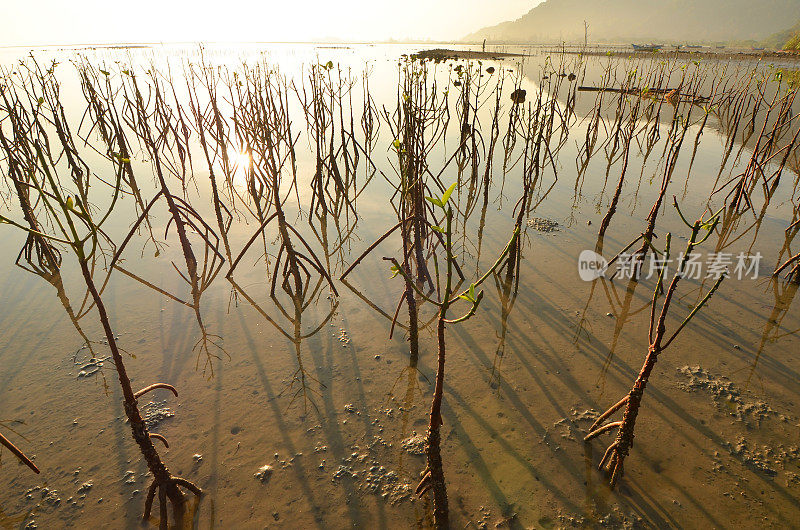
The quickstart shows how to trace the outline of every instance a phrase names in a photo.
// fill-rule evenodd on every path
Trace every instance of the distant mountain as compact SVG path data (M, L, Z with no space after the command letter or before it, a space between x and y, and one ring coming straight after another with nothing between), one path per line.
M767 38L764 42L765 45L774 48L790 50L800 50L800 20L795 25L788 29L776 33Z
M518 19L482 29L465 37L466 41L479 42L485 39L494 42L582 42L584 37L584 21L589 22L589 42L615 41L620 42L637 41L702 42L761 41L780 30L800 15L800 0L546 0Z

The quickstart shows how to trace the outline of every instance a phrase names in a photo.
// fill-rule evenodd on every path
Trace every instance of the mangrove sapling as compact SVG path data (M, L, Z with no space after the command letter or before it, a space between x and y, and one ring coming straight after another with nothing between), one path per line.
M369 69L364 70L362 83L363 103L361 126L363 137L363 145L357 138L354 115L353 94L357 84L349 72L345 78L339 68L338 82L334 82L327 67L313 66L312 70L321 70L321 74L327 72L327 82L322 76L310 76L312 101L305 100L309 91L304 83L301 97L299 88L292 85L304 109L308 128L313 138L317 160L313 189L317 196L324 190L320 185L323 172L331 177L343 186L324 186L325 196L311 198L316 207L311 207L308 222L315 236L322 246L327 269L344 268L346 247L348 250L358 219L356 201L378 171L371 154L377 140L376 134L380 123L380 115L370 94L368 81ZM363 182L358 179L358 166L362 151L365 156ZM326 141L325 123L332 123L330 140ZM338 114L338 135L334 134L337 110ZM333 92L331 97L321 98L329 91ZM319 102L329 100L330 108ZM334 116L329 119L325 118L329 110ZM337 232L328 232L331 225ZM340 165L344 167L343 174L339 169ZM336 259L336 263L331 263L332 257ZM329 176L324 182L331 180Z
M506 77L506 71L502 69L498 74L496 87L494 91L495 99L494 109L492 113L492 122L489 137L489 146L486 155L486 160L483 177L483 189L482 191L483 199L481 211L481 215L478 232L477 255L479 260L481 251L483 232L485 225L486 214L489 198L489 189L490 185L496 145L500 135L500 120L502 88Z
M453 183L440 198L426 197L427 201L444 211L445 227L431 227L436 231L442 233L445 239L444 252L445 276L443 285L437 269L436 285L439 286L438 300L431 299L420 289L402 265L393 257L384 259L392 263L393 276L400 275L413 287L417 295L438 308L437 321L437 339L438 347L436 381L431 405L429 426L427 436L427 466L415 491L417 495L422 496L429 490L433 491L434 521L436 528L449 528L448 502L440 448L440 428L443 423L441 410L444 386L446 352L445 331L446 325L464 322L474 315L483 297L483 291L476 293L476 289L499 268L519 234L519 226L515 227L514 233L502 253L494 264L487 272L460 294L455 294L453 282L455 274L454 265L457 259L452 253L452 232L453 210L448 202L458 183ZM471 304L469 309L462 317L448 319L448 310L461 299Z
M87 105L83 120L89 123L88 130L79 125L79 133L84 139L84 145L99 151L89 139L93 132L97 131L106 148L105 157L109 161L120 160L124 169L123 180L127 187L126 192L134 197L137 213L145 210L145 202L131 164L132 157L128 140L124 131L124 125L116 101L119 90L112 85L110 72L94 67L85 60L75 63L81 82L81 86ZM153 243L156 254L161 251L162 245L157 241L149 218L144 219L149 237L149 241ZM105 283L100 289L101 295L104 290Z
M720 274L714 284L694 307L674 332L668 335L666 329L666 320L677 288L686 271L686 265L695 249L711 236L719 221L719 211L706 220L703 216L692 224L685 219L674 198L674 205L683 222L690 228L691 232L685 252L679 256L677 271L665 292L663 288L666 267L661 267L652 298L648 337L649 345L643 366L629 393L600 416L591 427L583 441L588 442L599 435L616 429L617 433L616 440L607 448L598 467L609 474L609 484L613 489L622 475L624 460L629 454L633 444L635 424L646 385L659 356L675 339L697 313L701 310L716 291L728 273ZM663 263L669 263L671 233L666 235L666 246L662 255ZM624 406L623 420L603 423L609 418ZM660 312L656 319L657 304L662 293L664 299Z
M765 192L769 193L769 181L778 180L800 133L800 128L791 137L791 141L779 148L777 143L787 132L791 133L791 128L798 115L791 113L797 92L794 88L788 87L784 95L778 98L783 92L782 76L779 76L774 96L767 104L759 134L756 140L751 157L744 171L719 188L724 188L732 183L736 183L732 190L728 195L731 204L739 212L753 207L751 200L751 195L757 183L763 179ZM768 177L765 169L770 166L770 162L781 155L781 161L774 172ZM765 98L764 92L759 90L759 103ZM751 121L755 125L756 115L755 109ZM772 115L774 120L769 128ZM745 139L743 146L747 143ZM778 111L773 115L774 110Z
M689 119L691 115L691 106L686 117L679 113L680 106L676 105L671 124L671 128L664 146L664 152L665 156L660 191L648 215L646 228L642 235L642 245L631 257L634 268L633 275L638 279L648 251L654 248L651 242L654 238L657 218L668 187L672 180L672 176L676 168L682 145L689 127Z
M31 179L39 201L53 218L54 234L36 233L52 242L67 246L72 252L80 267L85 285L97 310L107 344L111 352L123 395L123 405L133 436L153 477L145 502L144 520L149 518L155 495L159 493L160 513L160 528L166 529L168 525L167 498L178 515L183 513L184 496L179 487L185 488L198 496L202 494L202 490L189 481L172 475L164 463L154 445L153 437L167 444L163 436L150 434L138 406L138 398L156 389L167 389L177 396L175 388L167 383L156 383L138 391L134 392L102 298L94 280L91 269L94 255L101 250L102 242L110 241L102 231L102 226L115 206L120 194L123 170L121 164L117 164L115 169L116 177L113 196L107 211L97 222L91 206L84 204L80 198L65 195L54 169L49 167L38 140L34 144L39 162L37 169L41 174L41 182L36 178ZM0 214L0 224L8 224L31 234L34 230Z
M703 116L700 121L688 167L685 187L684 192L684 198L688 192L687 188L688 188L689 177L693 168L702 134L710 116L715 112L715 106L712 102L716 101L717 92L720 88L717 77L714 77L710 91L710 95L702 106L703 112Z
M307 83L303 83L302 90L293 84L293 88L303 109L310 136L313 141L316 160L316 168L312 183L313 196L310 210L319 218L330 212L336 217L344 212L344 217L357 216L354 201L370 180L366 180L360 185L356 184L357 170L361 153L367 154L368 166L374 167L367 150L372 148L363 146L356 139L355 119L353 112L352 95L356 82L349 69L344 77L342 68L336 68L339 77L333 78L334 64L330 61L326 64L311 65ZM370 113L366 126L369 135L373 132ZM369 105L369 96L365 95L365 105ZM349 208L342 211L342 207Z
M315 409L317 405L310 399L307 379L325 387L305 369L301 355L301 344L303 340L315 334L332 318L339 302L333 301L328 316L310 333L302 333L302 313L320 297L323 287L327 286L333 300L339 294L326 268L298 230L287 219L281 189L284 171L288 165L290 173L289 192L297 186L296 167L294 161L294 143L288 106L286 82L276 74L255 70L244 77L246 84L238 85L234 121L238 138L249 154L249 166L247 175L249 194L255 206L255 216L260 225L232 262L226 277L231 283L235 292L249 302L261 315L293 343L298 366L288 387L290 392L298 382L300 387L292 397L292 401L302 394L305 406L310 400ZM277 238L279 246L272 265L266 262L267 278L271 277L269 294L280 314L291 324L292 330L287 331L261 307L249 293L235 282L234 275L244 256L259 238L263 242L265 258L269 253L267 247L267 228L270 223L277 224ZM289 308L285 306L277 291L279 280L281 289L290 299Z
M364 140L363 143L364 153L367 159L371 161L372 153L376 146L379 138L381 122L380 117L380 112L371 94L369 86L369 80L371 73L371 69L368 65L361 76L362 82L362 87L363 107L361 113L361 126ZM372 179L368 175L367 178Z
M399 229L403 246L403 260L405 289L401 295L391 321L390 338L393 334L403 303L407 305L410 324L401 327L408 330L411 360L415 362L419 354L419 331L418 302L414 293L416 288L421 288L427 283L430 292L434 289L433 280L424 255L434 253L437 244L444 244L441 233L434 230L427 218L429 214L425 200L426 185L423 172L428 171L426 158L430 150L438 141L439 133L434 133L433 138L425 138L425 124L430 121L438 122L442 108L436 103L435 90L420 89L411 92L412 96L403 99L403 103L395 114L396 121L390 119L387 111L386 118L392 131L399 131L404 141L396 140L392 145L398 159L397 169L400 179L397 189L400 199L397 211L399 222L376 240L346 269L339 279L352 289L346 279L347 275L358 266L361 261L394 232ZM453 263L457 275L463 282L463 274L458 264ZM416 285L412 287L410 278L415 278ZM444 167L456 156L456 151ZM369 305L376 307L370 301L366 300ZM363 300L363 295L354 290ZM410 88L414 88L414 84L410 82ZM438 175L433 179L438 181Z
M396 230L400 230L403 247L403 266L408 278L415 277L416 286L420 288L427 283L429 290L433 290L433 279L428 269L426 255L434 251L437 239L442 243L441 234L431 230L428 218L432 214L426 206L424 197L427 191L426 174L430 174L434 182L439 183L439 175L432 175L428 166L428 157L434 147L443 140L449 119L447 91L443 97L438 94L435 76L428 77L428 69L424 62L411 60L401 65L399 74L402 81L398 88L396 110L391 115L384 107L384 118L395 139L392 148L397 158L396 172L400 181L395 187L399 202L396 211L399 222L371 245L342 275L343 280L354 267L383 240ZM408 328L411 359L416 360L419 354L418 341L418 302L414 294L414 288L406 281L405 290L400 296L394 315L390 332L391 338L403 303L407 306L409 318ZM462 149L458 148L451 156L444 167L457 157ZM457 269L458 275L462 277L461 270Z

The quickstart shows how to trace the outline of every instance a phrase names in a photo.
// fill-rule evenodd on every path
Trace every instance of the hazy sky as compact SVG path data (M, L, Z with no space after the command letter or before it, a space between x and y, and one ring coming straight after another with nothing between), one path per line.
M211 2L204 0L0 0L3 6L0 16L0 45L26 45L115 42L204 41L297 41L336 37L347 40L382 40L390 38L429 38L438 40L457 39L484 26L519 17L543 0L501 0L491 3L484 0L404 0L392 2L379 2L367 0L293 0L282 1L224 0Z

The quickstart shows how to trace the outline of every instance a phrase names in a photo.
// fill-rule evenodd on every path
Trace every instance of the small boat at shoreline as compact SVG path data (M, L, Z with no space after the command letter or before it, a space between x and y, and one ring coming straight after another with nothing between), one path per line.
M652 44L642 45L632 44L634 51L641 51L652 52L659 51L664 45L658 44Z

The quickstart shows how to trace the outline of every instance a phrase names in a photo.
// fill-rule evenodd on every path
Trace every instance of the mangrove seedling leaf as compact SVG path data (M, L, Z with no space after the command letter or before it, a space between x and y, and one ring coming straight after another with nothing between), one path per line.
M435 205L443 208L445 206L444 205L441 200L433 197L425 197L426 200Z
M457 185L457 182L455 182L446 190L441 199L441 206L444 206L448 201L452 193Z

